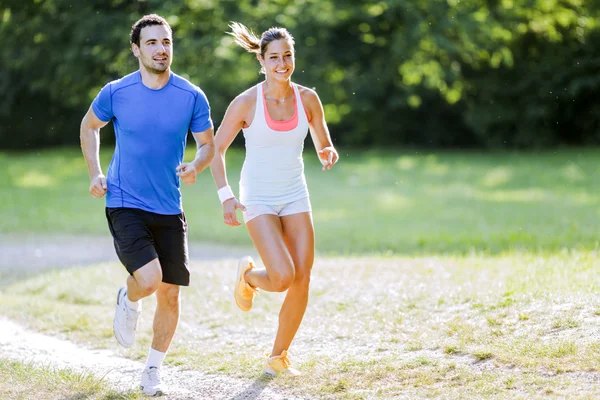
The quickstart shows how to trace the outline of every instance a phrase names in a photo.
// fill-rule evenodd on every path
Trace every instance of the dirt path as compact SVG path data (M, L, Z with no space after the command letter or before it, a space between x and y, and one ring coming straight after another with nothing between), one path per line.
M0 357L70 369L74 371L87 372L106 379L113 388L123 391L137 388L143 367L142 363L118 356L108 350L91 350L79 347L70 342L47 336L27 330L15 323L0 316ZM118 262L109 237L75 236L63 235L53 236L31 235L12 235L0 234L0 277L5 277L3 284L23 276L52 268L71 267L77 265L83 266L99 262L112 261ZM268 379L261 377L254 381L242 380L219 375L210 375L195 371L184 371L177 368L165 366L162 374L171 391L170 399L289 399L308 398L308 396L297 397L281 391L274 387ZM231 249L221 245L190 244L190 257L194 260L211 260L236 257L249 253L244 249Z
M109 261L118 262L110 235L95 236L77 235L7 234L0 233L0 273L29 273L51 268L64 268L76 265L86 265ZM233 248L218 244L196 243L189 243L190 258L194 260L216 260L224 258L236 258L247 254L256 255L252 249Z
M67 368L74 371L91 373L98 377L103 377L115 389L122 391L137 389L143 364L139 362L120 357L107 350L90 350L78 347L69 342L29 331L8 320L0 318L0 357L39 364L46 366L51 365L60 369ZM165 366L162 370L162 374L171 391L168 399L287 399L300 398L285 394L273 388L269 388L269 379L262 377L253 382L216 375L210 375L195 371L183 371L176 368Z

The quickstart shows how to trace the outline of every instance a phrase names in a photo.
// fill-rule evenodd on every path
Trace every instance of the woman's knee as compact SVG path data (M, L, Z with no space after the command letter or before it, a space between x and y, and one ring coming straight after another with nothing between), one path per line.
M310 284L311 277L310 268L305 268L307 269L301 269L296 271L295 274L295 278L293 284L308 288Z
M270 276L270 279L273 285L273 290L277 292L282 292L288 289L293 283L295 279L295 273L293 267L281 272L277 272Z

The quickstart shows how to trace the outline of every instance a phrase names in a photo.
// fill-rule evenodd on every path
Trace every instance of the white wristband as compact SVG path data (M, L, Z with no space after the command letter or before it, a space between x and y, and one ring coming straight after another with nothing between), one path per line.
M226 201L235 197L230 186L228 185L227 185L217 190L218 196L221 203L222 204Z

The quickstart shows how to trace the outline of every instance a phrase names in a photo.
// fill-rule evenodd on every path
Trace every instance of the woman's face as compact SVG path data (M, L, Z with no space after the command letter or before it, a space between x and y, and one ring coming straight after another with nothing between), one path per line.
M294 49L290 40L286 39L279 39L271 42L267 45L262 59L259 58L264 69L267 77L279 80L289 80L295 68Z

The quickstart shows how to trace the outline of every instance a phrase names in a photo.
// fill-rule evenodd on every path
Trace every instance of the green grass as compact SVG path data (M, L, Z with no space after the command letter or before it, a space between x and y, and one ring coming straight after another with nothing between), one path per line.
M306 173L313 206L317 237L317 249L322 253L335 254L382 253L394 254L424 254L441 253L466 254L472 251L495 254L507 251L556 251L565 248L594 249L598 247L600 164L600 150L565 150L532 154L526 153L485 153L451 152L424 153L412 151L341 151L341 161L332 171L323 172L311 148L306 148ZM77 148L20 154L0 153L0 232L56 232L108 234L103 210L104 201L91 198L87 192L89 182L83 158ZM223 224L215 187L210 174L207 170L196 185L183 188L184 205L190 226L190 238L193 240L252 245L244 228L232 228ZM243 154L241 150L233 149L228 152L229 179L236 191ZM106 149L102 155L105 172L112 153ZM193 156L190 148L187 159Z
M335 399L390 398L497 399L600 398L600 286L598 237L600 193L600 150L565 150L532 154L503 153L381 151L375 152L341 151L341 162L332 171L322 172L314 154L306 150L306 173L313 205L319 254L314 267L310 302L305 319L291 349L294 362L305 373L298 381L278 376L273 383L293 392ZM261 293L251 313L241 313L230 298L236 260L192 263L192 286L183 290L182 320L167 359L169 364L202 371L252 379L259 378L264 355L272 344L283 294ZM125 275L122 266L112 263L46 273L1 286L0 299L2 314L44 333L60 335L86 346L109 348L126 357L143 360L150 342L153 298L146 300L137 345L128 351L117 347L111 328L114 296ZM87 172L79 151L63 149L38 153L0 154L0 233L75 233L108 235L102 202L89 197ZM196 185L182 188L192 240L251 245L245 229L225 227L210 173L204 173ZM243 155L239 149L228 152L229 180L235 188ZM102 152L104 167L108 166L109 152Z
M291 349L293 359L305 375L299 379L277 378L275 383L289 391L333 399L386 398L397 396L452 399L467 398L529 399L538 398L597 398L600 394L600 347L597 328L600 323L600 276L597 272L600 254L594 251L571 250L545 255L522 252L497 256L481 255L417 257L318 257L314 269L309 307L302 326ZM270 350L277 324L277 313L283 297L281 293L260 293L251 312L239 312L232 299L231 289L236 263L232 260L192 263L192 286L183 290L181 322L166 362L180 367L253 380L260 376L264 353ZM130 350L120 349L112 335L113 300L118 283L124 279L122 266L110 263L91 267L51 272L12 284L0 293L0 307L4 314L38 331L66 337L83 345L108 348L124 356L143 361L150 342L154 298L146 299L137 344Z
M137 399L141 396L136 392L118 392L108 388L104 381L90 374L73 372L67 369L58 369L51 367L26 363L0 358L0 392L3 399L21 400L38 399L50 400L55 399L86 399L109 400L121 400Z

